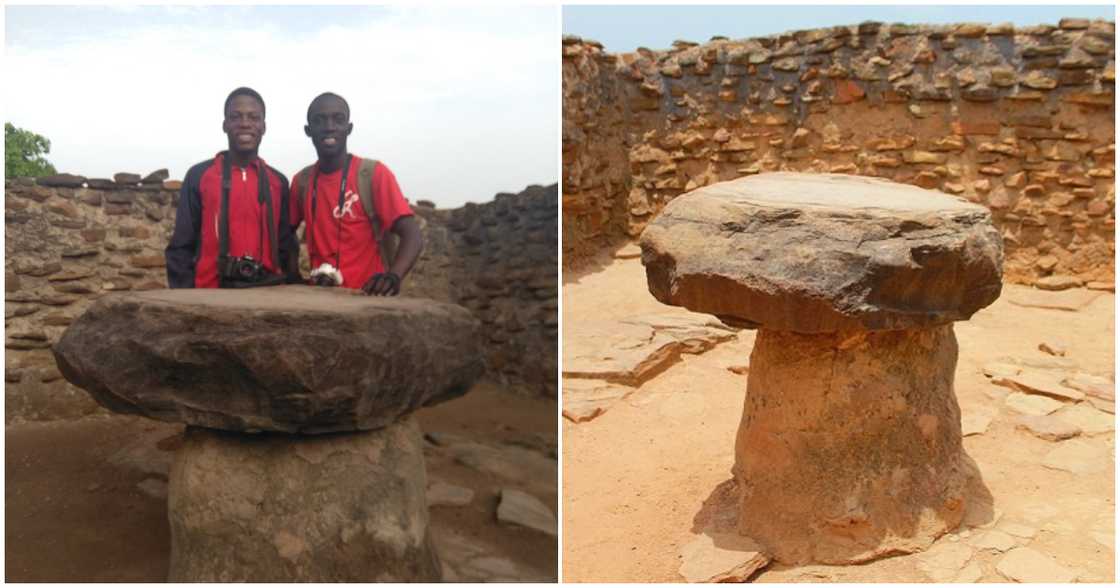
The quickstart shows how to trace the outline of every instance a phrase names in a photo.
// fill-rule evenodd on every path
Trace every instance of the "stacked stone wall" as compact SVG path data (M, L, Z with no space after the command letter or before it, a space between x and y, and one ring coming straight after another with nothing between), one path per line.
M671 198L703 185L767 171L831 172L875 176L959 195L989 207L1006 243L1005 279L1030 284L1048 276L1069 276L1080 282L1114 280L1114 23L1065 18L1056 26L1014 27L1010 25L965 24L937 26L867 23L742 40L715 39L703 45L678 40L670 50L608 55L598 43L568 36L563 43L564 107L564 265L576 266L609 241L635 237Z
M118 174L113 181L64 174L38 180L22 178L5 182L5 375L6 421L76 418L101 410L86 394L61 379L50 350L67 326L98 298L109 292L166 288L164 249L172 232L180 185L161 170L142 179L136 174ZM556 344L556 186L548 188L531 187L521 194L499 194L494 202L451 210L436 210L426 202L414 207L426 234L427 247L406 285L406 294L463 304L476 313L487 328L487 365L492 376L518 392L555 396Z

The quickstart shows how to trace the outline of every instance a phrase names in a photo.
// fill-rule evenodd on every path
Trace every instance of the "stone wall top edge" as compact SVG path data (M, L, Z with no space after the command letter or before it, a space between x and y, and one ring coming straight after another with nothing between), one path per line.
M758 44L764 47L793 40L804 46L834 36L867 36L891 38L910 36L923 36L935 39L951 35L966 38L1022 36L1045 37L1057 32L1085 32L1096 26L1096 34L1113 35L1115 30L1115 20L1098 19L1063 19L1057 24L1043 24L1017 27L1009 23L966 22L943 24L926 24L892 23L872 21L811 29L797 29L762 36L734 38L718 35L705 42L675 40L671 48L653 49L646 47L639 47L631 51L610 52L599 41L570 34L564 35L562 45L584 45L596 48L605 56L620 58L647 55L666 57L691 49Z

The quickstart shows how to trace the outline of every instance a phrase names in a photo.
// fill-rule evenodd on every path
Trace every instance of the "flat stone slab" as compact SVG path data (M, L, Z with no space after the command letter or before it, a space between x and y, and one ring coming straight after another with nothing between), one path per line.
M1017 289L1009 294L1008 301L1012 304L1023 307L1067 311L1078 311L1087 306L1102 295L1103 292L1078 289L1059 291L1048 291L1033 289Z
M946 194L873 178L835 174L772 173L711 185L673 199L643 233L640 242L650 292L661 302L715 315L732 325L811 333L851 330L895 330L931 326L965 319L997 299L1001 290L1002 242L986 208Z
M533 496L524 492L510 488L502 488L496 516L499 522L518 525L539 531L548 535L557 536L558 528L556 519L549 507Z
M1048 555L1028 547L1018 547L1008 552L996 565L997 571L1006 578L1021 583L1070 583L1076 579L1076 573L1056 562Z
M681 547L680 552L681 565L678 573L689 583L744 583L758 570L769 564L770 558L752 539L733 532L711 532L698 535L691 541Z
M52 350L63 376L110 410L174 422L235 431L274 431L312 433L376 429L393 423L414 410L463 395L483 372L477 321L465 308L425 299L369 297L343 290L296 285L238 290L200 289L163 290L106 295L75 320Z
M563 374L565 378L597 379L632 386L638 385L664 370L679 358L682 353L701 353L721 342L735 338L737 331L708 316L687 314L678 312L636 316L620 320L576 325L566 330L563 351Z
M1085 393L1073 388L1063 385L1064 375L1055 373L1030 370L1025 370L1020 374L1008 376L997 376L992 378L992 383L1004 386L1029 394L1039 394L1065 401L1079 401L1085 398Z
M615 403L632 393L635 389L600 380L565 378L562 385L562 415L569 420L576 423L589 421L601 415Z

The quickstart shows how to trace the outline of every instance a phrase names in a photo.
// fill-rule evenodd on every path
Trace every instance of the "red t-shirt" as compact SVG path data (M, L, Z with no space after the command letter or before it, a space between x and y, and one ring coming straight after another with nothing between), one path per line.
M268 167L259 157L246 168L231 166L230 175L229 218L229 247L228 252L231 257L251 256L258 261L271 273L279 273L278 267L272 255L268 226L265 222L267 207L258 201L258 173L262 166ZM200 236L201 242L195 274L195 288L217 288L219 284L217 271L218 243L218 226L221 207L221 193L222 157L220 153L200 178L201 216ZM276 173L268 173L270 193L273 205L273 226L279 227L283 187L281 178Z
M305 241L308 245L312 271L325 262L339 269L343 278L342 287L359 289L376 273L386 271L381 262L379 246L374 238L369 216L363 208L357 185L361 160L352 154L342 210L339 210L339 194L342 170L326 173L318 172L318 162L312 167L307 177L302 179L303 193L290 197L290 220L293 231L306 219L310 219L305 234ZM377 163L372 178L373 203L382 231L389 231L398 218L413 214L392 172L382 162ZM314 220L312 217L312 194L316 200Z

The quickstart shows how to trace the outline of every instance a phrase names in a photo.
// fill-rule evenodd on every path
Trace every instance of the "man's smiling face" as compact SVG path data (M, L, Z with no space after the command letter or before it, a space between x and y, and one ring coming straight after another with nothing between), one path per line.
M312 140L314 146L320 158L328 158L339 153L345 153L347 138L354 126L349 121L349 109L343 101L333 96L323 96L315 101L309 109L308 118L308 124L305 128L305 132Z
M230 150L241 152L254 152L258 149L265 130L264 112L263 105L253 97L244 95L238 95L231 100L229 106L226 110L222 129L228 136Z

